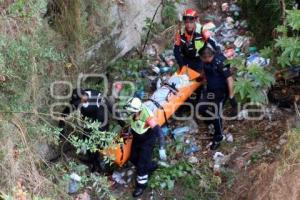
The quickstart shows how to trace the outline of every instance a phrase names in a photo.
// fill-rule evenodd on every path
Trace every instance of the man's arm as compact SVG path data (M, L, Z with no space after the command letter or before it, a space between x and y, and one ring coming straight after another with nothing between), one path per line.
M233 107L232 115L235 116L237 115L237 108L238 104L235 97L234 92L234 81L231 71L229 67L229 65L225 65L227 66L224 66L223 71L224 75L226 78L227 85L228 89L229 102L230 102L232 109Z
M209 45L210 44L214 50L215 51L218 53L222 52L221 51L221 46L215 41L217 40L215 40L211 37L209 37L207 41Z
M220 53L221 53L221 47L217 42L216 40L211 37L211 33L207 30L203 30L202 32L202 36L207 43L212 47L215 52Z
M59 125L58 123L59 128L63 129L61 131L60 138L62 138L62 135L66 134L65 133L65 128L64 130L65 126L65 119L61 119L60 121L59 119ZM62 118L64 118L68 117L71 112L71 108L70 106L66 106L61 115Z
M64 118L68 117L71 112L70 108L68 105L63 111L61 115L62 118ZM59 128L64 128L65 124L65 120L59 120Z
M105 112L109 112L107 111L109 110L105 109L105 106L101 105L100 106L97 110L96 117L98 122L100 122L99 132L100 131L107 131L109 127L108 118L108 113Z
M175 36L175 39L174 50L173 50L176 61L180 68L184 66L183 57L181 53L181 37L179 32L177 32Z
M158 125L157 125L153 128L152 129L153 133L159 138L159 145L160 149L164 149L165 147L165 140L161 127Z
M150 117L147 121L147 123L151 128L153 132L159 139L159 143L160 149L164 149L165 139L161 128L154 118Z

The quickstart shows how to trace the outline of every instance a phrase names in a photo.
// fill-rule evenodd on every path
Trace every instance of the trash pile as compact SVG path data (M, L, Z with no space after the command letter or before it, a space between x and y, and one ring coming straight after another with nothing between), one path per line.
M128 168L130 169L123 169L116 171L114 171L113 175L112 173L112 178L114 182L120 185L122 185L126 187L128 187L128 185L132 182L134 173L134 169L132 168Z
M149 68L147 70L143 71L143 77L147 79L150 83L149 85L151 85L151 90L153 91L162 86L164 81L166 81L171 75L175 73L176 69L177 69L175 65L175 58L173 54L173 50L165 50L162 54L158 55L150 64Z
M260 56L255 46L250 46L254 44L253 34L247 30L248 26L247 21L241 18L241 14L242 10L237 4L233 3L223 3L221 6L222 14L223 16L220 21L220 25L216 26L213 21L217 21L217 17L211 18L212 20L206 23L203 28L210 31L212 35L221 46L221 50L224 52L231 51L235 53L230 57L231 59L238 56L247 56L247 65L256 64L260 66L266 66L270 64L270 59L266 59ZM209 17L205 19L210 19Z

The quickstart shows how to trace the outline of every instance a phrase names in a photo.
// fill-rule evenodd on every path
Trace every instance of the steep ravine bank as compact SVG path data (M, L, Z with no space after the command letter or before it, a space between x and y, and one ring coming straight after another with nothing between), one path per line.
M75 49L71 50L76 52L76 60L79 66L96 64L100 70L108 64L110 64L130 51L136 49L142 50L148 30L146 20L153 20L154 23L161 23L163 20L162 12L165 5L162 0L128 0L124 1L118 0L113 1L107 0L101 1L101 4L94 0L85 1L84 3L77 0L71 4L65 0L50 0L48 4L48 9L46 17L57 32L61 33L71 40L75 45ZM195 0L190 0L180 3L176 3L178 18L186 7L196 7ZM161 38L166 41L173 40L172 38ZM72 22L70 26L70 21Z
M63 26L67 32L53 31L58 29L48 27L47 21L41 17L46 9L46 1L20 1L13 1L7 0L4 5L0 5L0 13L6 17L0 19L0 23L6 25L0 27L0 75L5 75L6 80L0 80L1 111L7 111L0 114L0 165L0 193L10 194L15 196L9 199L20 199L26 195L26 200L33 199L32 194L40 197L33 198L46 200L53 199L75 199L77 194L73 196L67 194L70 174L74 171L83 177L83 182L89 181L79 193L90 192L90 188L96 186L91 193L91 200L98 200L100 195L113 193L117 199L131 199L131 193L134 181L128 187L116 186L111 177L98 174L91 178L89 169L78 160L75 155L75 150L70 154L54 151L54 147L47 144L55 140L57 123L47 116L50 104L59 102L50 97L50 85L57 80L71 81L75 85L78 73L91 72L103 72L108 63L115 58L125 54L132 49L139 48L146 31L141 30L145 26L144 19L152 17L160 1L145 0L85 1L80 8L75 6L75 11L70 13L71 17L64 21L73 20L69 27ZM299 138L295 138L300 132L287 135L286 119L295 113L289 111L275 109L276 113L272 113L272 121L265 119L258 122L242 121L229 122L225 126L230 127L235 141L230 144L224 143L220 151L229 156L234 152L221 177L214 176L212 155L205 150L207 129L202 123L198 134L201 151L194 155L200 161L193 165L195 174L184 176L177 181L173 190L160 189L148 190L145 194L145 199L153 198L158 199L200 199L257 200L279 200L284 199L299 200L299 194ZM178 14L186 7L194 7L194 3L199 1L190 1L179 5ZM153 41L164 49L165 44L172 36ZM178 154L174 146L168 150L169 154ZM188 160L179 149L180 158L175 155L177 159ZM62 86L58 88L58 94L62 94L67 89ZM162 20L160 9L156 18L157 23ZM103 2L99 8L90 2ZM120 71L127 71L128 67L126 62ZM208 10L201 13L202 17L211 13ZM63 153L59 159L51 160L57 157L57 153ZM67 2L72 2L76 5L77 0L72 1L60 0ZM174 173L182 173L175 170ZM70 33L69 37L65 36Z

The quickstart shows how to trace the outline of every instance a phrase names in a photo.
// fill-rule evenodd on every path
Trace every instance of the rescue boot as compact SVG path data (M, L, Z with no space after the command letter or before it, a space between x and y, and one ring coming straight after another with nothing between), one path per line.
M222 134L217 140L215 139L213 140L211 145L210 148L211 150L215 150L219 148L223 139L223 138Z
M147 186L147 184L138 184L137 182L135 189L132 194L133 197L136 198L142 195Z

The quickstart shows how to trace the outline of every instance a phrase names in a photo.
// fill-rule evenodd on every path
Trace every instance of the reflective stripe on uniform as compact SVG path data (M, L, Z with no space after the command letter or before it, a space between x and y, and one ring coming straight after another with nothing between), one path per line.
M146 184L148 181L148 175L143 175L145 176L137 176L137 183L142 184Z
M100 103L102 103L102 99L103 101L102 96L100 92L97 97L97 107L100 107Z

